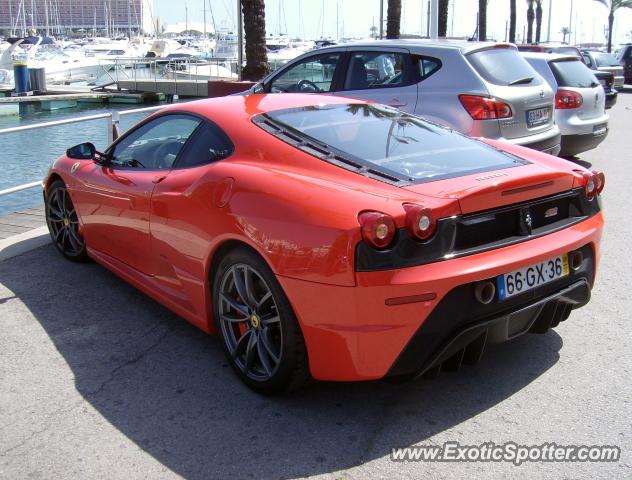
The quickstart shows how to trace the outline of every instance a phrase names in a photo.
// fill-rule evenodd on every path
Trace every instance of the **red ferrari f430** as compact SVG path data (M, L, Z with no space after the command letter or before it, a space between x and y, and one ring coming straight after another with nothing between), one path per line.
M90 142L72 148L54 163L45 181L46 217L55 247L71 261L92 258L207 333L217 333L231 366L245 383L259 392L272 393L295 389L309 379L349 381L387 378L401 380L477 362L487 345L531 332L544 333L589 301L596 272L603 221L600 196L605 176L573 163L521 147L466 136L389 107L341 97L289 94L236 96L171 105L134 126L101 153Z

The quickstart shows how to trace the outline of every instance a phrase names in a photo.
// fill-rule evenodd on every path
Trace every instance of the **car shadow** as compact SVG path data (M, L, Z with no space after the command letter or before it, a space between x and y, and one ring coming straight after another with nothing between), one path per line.
M524 336L508 343L490 348L479 365L434 378L395 385L382 382L358 383L318 383L285 397L262 397L243 386L226 363L218 341L193 327L95 263L75 265L62 259L51 245L0 263L0 282L30 310L73 372L77 390L105 419L131 441L170 470L186 478L293 478L343 470L390 454L391 448L416 444L473 417L507 399L539 377L558 361L562 340L556 333Z
M587 169L591 169L593 164L587 161L583 160L576 156L571 156L569 157L560 157L562 158L577 164Z

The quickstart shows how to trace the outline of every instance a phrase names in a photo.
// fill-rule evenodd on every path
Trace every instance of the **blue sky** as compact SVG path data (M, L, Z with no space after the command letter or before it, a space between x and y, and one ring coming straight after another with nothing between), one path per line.
M368 36L371 25L379 25L379 0L266 0L266 29L268 33L288 33L292 36L311 38L343 36L358 37ZM571 21L570 8L573 2L572 29L577 35L577 42L601 41L604 37L604 28L607 23L607 9L593 0L544 0L543 32L546 32L550 1L553 5L551 23L551 40L561 40L560 29ZM154 13L166 24L185 21L185 3L190 21L202 22L204 1L209 13L209 0L154 0ZM451 0L455 14L448 22L448 32L456 36L472 35L475 27L478 0ZM406 33L418 33L426 30L425 13L429 0L403 0L402 30ZM488 15L488 33L498 40L504 40L506 23L509 16L509 0L489 0ZM235 24L237 0L210 0L216 27L232 30ZM632 41L630 34L632 30L632 9L619 12L614 31L617 42ZM518 0L517 31L520 38L526 23L526 1ZM207 23L212 31L211 15L207 13Z

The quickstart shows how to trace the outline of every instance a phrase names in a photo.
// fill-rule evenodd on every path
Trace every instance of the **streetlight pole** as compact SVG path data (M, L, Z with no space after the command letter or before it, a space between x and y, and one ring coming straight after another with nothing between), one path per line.
M382 39L383 39L383 33L384 35L383 28L383 12L384 8L383 4L383 0L380 0L380 7L379 24L380 22L379 31L379 38Z
M438 37L438 4L439 0L431 0L430 5L430 38L436 40Z
M549 0L549 13L548 17L547 36L547 42L551 42L551 21L553 4L553 0Z
M243 60L243 26L242 19L241 0L237 0L237 12L238 34L238 64L237 66L238 80L241 80L241 76Z

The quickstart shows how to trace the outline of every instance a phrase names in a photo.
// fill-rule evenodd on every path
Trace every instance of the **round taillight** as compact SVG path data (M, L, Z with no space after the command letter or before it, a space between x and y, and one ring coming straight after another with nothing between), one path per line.
M602 172L593 171L594 178L596 179L596 188L597 194L601 194L605 186L605 174Z
M406 212L406 226L410 234L414 237L421 240L425 240L432 236L436 229L436 221L432 212L429 208L424 207L420 205L407 203L403 205Z
M358 218L361 228L362 238L371 246L378 249L385 249L391 244L395 236L396 229L394 220L388 215L380 212L372 211L366 211L359 214Z
M584 186L585 192L586 197L590 200L596 195L597 191L597 176L590 172L584 172L583 175L585 182Z

